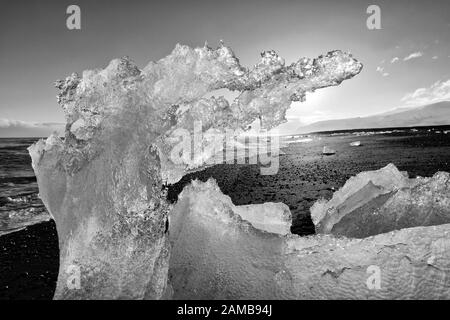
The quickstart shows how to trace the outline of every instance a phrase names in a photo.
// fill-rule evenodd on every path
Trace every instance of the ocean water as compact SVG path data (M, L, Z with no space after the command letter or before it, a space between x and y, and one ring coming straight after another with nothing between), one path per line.
M31 166L31 159L28 153L27 148L38 139L29 138L2 138L0 141L0 236L12 232L22 229L27 226L51 219L42 202L38 197L38 188L35 176Z

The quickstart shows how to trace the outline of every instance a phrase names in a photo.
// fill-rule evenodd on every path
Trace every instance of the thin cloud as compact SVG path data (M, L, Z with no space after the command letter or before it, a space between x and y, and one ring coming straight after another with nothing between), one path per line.
M438 81L433 84L427 88L420 88L406 95L400 100L407 105L414 106L426 105L427 104L450 100L450 79L446 81Z
M41 137L50 135L53 132L63 133L64 131L65 125L61 123L38 123L7 119L0 119L0 137Z
M33 123L30 123L22 121L16 120L4 119L0 119L0 128L20 127L29 128L29 127L33 127Z
M436 60L440 57L436 56L433 56L432 59L434 60Z
M396 62L400 60L399 59L398 57L394 57L391 61L391 65L392 64Z
M376 69L376 71L382 75L384 77L390 76L389 75L389 73L384 71L385 68L383 67L378 66Z
M51 128L64 126L64 124L60 123L42 123L28 122L19 120L15 120L0 118L0 128Z
M423 53L419 51L417 52L412 53L404 58L403 61L407 61L413 59L415 59L423 56Z

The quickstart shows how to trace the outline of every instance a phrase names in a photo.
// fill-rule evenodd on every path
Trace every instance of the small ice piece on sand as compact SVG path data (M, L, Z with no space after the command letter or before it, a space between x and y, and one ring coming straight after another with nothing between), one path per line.
M358 147L361 146L361 142L359 141L354 141L356 142L352 142L351 141L350 146L354 147Z
M337 152L336 151L326 146L324 146L322 153L325 155L333 155Z

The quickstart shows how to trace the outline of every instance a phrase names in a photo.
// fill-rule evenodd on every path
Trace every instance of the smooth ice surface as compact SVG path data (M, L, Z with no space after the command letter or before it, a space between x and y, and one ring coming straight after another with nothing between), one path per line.
M259 212L264 217L264 209L272 209L274 204L267 204L252 206L246 206L243 211L239 206L234 206L229 197L222 194L214 180L211 179L205 183L194 181L181 192L178 201L170 215L171 228L169 237L172 245L172 250L169 271L169 278L174 291L173 299L259 299L290 298L282 292L277 284L278 274L283 267L281 256L284 239L281 235L260 230L254 227L252 222L244 220L239 213L244 211L247 217L255 218ZM277 223L272 216L270 220Z
M265 204L244 205L235 207L235 211L241 218L250 222L255 228L266 231L282 235L290 234L290 230L292 223L292 219L290 210L288 206L282 203L263 203Z
M361 173L350 179L340 190L335 193L330 201L321 200L315 203L311 209L311 214L316 227L316 233L329 233L357 238L362 238L404 228L445 224L450 222L450 174L445 172L438 172L433 177L425 178L409 179L406 174L400 172L392 163L391 164L379 170Z
M341 189L334 193L332 199L328 201L324 200L317 201L311 208L311 217L315 226L317 233L330 233L334 225L340 221L346 215L356 209L366 204L380 196L393 192L407 186L411 183L407 176L399 171L392 163L383 168L375 171L363 172L349 179Z
M325 146L324 146L322 152L325 155L333 155L337 152L329 147Z
M163 190L163 184L178 181L185 173L205 166L204 161L193 161L186 155L174 158L180 132L193 133L199 121L203 132L223 133L228 129L238 134L247 128L254 120L259 119L263 129L269 129L285 121L285 114L292 101L304 100L306 92L335 85L358 74L363 66L349 54L339 51L333 51L315 59L303 58L288 66L273 50L261 53L261 60L254 68L248 69L240 65L232 50L221 43L217 50L206 46L194 49L178 44L170 55L141 69L126 57L111 61L106 68L84 71L81 77L75 74L55 83L59 90L58 101L65 113L66 128L64 141L55 135L38 142L29 148L41 198L56 222L60 249L60 268L55 298L161 298L165 294L170 246L167 240L167 213L170 209ZM240 92L232 103L221 97L203 98L207 93L223 88ZM202 160L213 155L207 140L201 142ZM75 291L70 284L76 270L80 270L81 279L80 288Z

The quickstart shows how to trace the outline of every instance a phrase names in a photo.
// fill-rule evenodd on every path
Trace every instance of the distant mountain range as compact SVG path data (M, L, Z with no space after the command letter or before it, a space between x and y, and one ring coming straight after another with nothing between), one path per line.
M297 128L296 133L305 133L354 129L386 128L393 127L411 127L422 126L445 125L450 125L450 101L445 101L419 107L409 108L401 108L381 114L365 117L360 117L344 119L321 121Z

